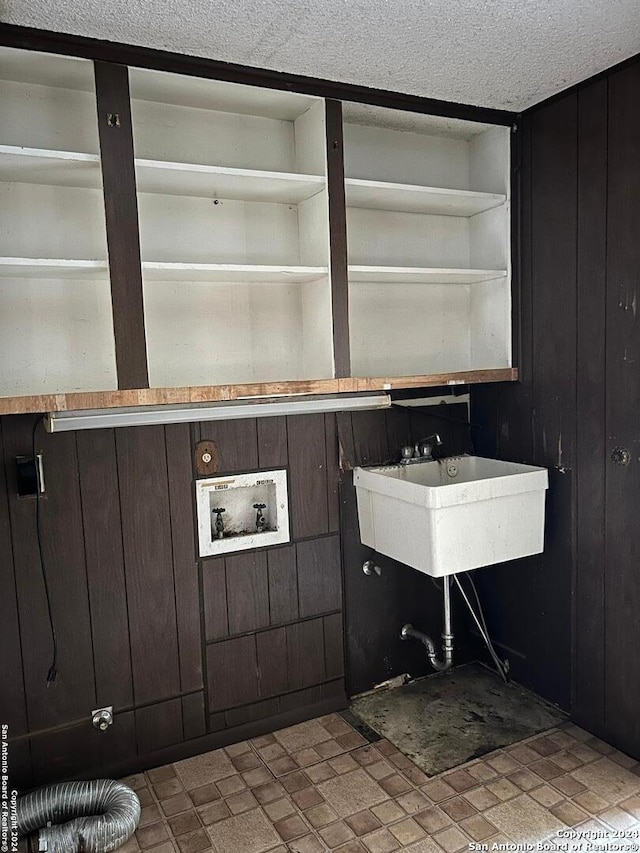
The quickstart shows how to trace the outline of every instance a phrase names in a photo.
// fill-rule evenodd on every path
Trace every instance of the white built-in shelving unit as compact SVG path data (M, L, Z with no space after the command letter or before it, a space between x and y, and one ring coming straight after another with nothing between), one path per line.
M507 367L511 365L510 237L509 216L509 128L353 104L344 104L345 181L348 237L351 365L354 376L420 375Z
M91 390L110 390L117 387L94 83L92 61L4 48L0 50L0 397Z
M150 385L161 387L323 379L333 377L333 358L324 101L306 96L132 68L130 78Z
M330 230L327 151L331 152L332 192L341 170L335 140L327 142L325 100L301 94L138 68L128 68L143 289L141 308L132 173L118 181L119 157L131 157L131 148L116 146L102 114L112 265L110 277L93 62L89 60L0 47L0 398L117 390L115 317L122 390L144 383L142 309L150 389L178 389L188 399L191 387L251 385L267 394L303 390L329 392L354 388L362 376L370 387L387 387L396 376L400 387L433 381L483 381L511 377L510 128L357 104L343 103L351 373L346 359L341 229L340 190L331 196L334 221ZM129 134L126 79L120 78L119 96ZM127 371L137 344L138 362L134 380ZM124 198L129 205L126 216L112 212Z

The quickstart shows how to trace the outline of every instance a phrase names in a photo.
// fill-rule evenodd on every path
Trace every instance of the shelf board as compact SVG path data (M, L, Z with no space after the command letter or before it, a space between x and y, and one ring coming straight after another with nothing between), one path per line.
M108 265L106 260L38 259L24 258L0 257L0 277L5 278L77 279L108 279Z
M315 195L326 187L326 179L321 176L225 167L136 159L136 179L139 192L160 193L184 196L230 199L261 202L296 204Z
M506 195L443 188L439 188L347 178L345 184L347 206L361 208L462 217L469 217L506 203Z
M376 266L349 265L348 270L349 282L354 283L368 282L374 283L471 284L489 280L506 278L507 272L503 270L489 270L438 268Z
M137 185L139 192L276 203L296 204L315 195L326 187L326 179L322 176L140 159L135 159ZM48 185L95 188L101 188L100 155L94 154L0 145L0 181L35 183Z
M332 394L395 390L400 389L466 385L484 383L516 381L519 375L516 368L490 368L462 372L390 377L370 377L228 385L139 389L95 392L57 393L17 397L0 397L0 415L24 413L170 404L219 402L258 397L284 396L308 394Z
M187 281L257 283L271 283L280 284L310 282L328 276L328 267L268 265L217 264L142 262L143 276L146 281Z
M0 145L0 181L34 183L49 185L78 187L101 188L100 156L95 154L31 148L7 145Z
M143 262L142 267L145 281L185 281L292 284L315 281L328 275L328 267L268 265L207 264ZM41 259L0 257L0 277L20 278L95 279L108 278L108 265L106 261L92 260Z

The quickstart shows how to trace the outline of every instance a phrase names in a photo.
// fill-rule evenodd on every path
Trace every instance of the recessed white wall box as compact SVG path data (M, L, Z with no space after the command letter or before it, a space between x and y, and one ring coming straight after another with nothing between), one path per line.
M202 557L290 542L287 482L286 469L248 474L241 474L196 480L196 495L198 520L199 552Z

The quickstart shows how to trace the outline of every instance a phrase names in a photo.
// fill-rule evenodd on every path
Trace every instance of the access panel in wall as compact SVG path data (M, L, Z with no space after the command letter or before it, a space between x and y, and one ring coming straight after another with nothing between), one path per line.
M196 498L198 522L199 554L203 557L280 544L290 541L287 478L287 471L279 470L202 479L196 480Z

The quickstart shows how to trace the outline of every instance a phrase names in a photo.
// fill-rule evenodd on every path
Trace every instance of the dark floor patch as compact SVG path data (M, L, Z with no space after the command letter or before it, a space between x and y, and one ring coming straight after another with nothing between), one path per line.
M504 684L498 675L477 664L470 664L455 669L449 673L437 674L398 688L371 693L352 700L351 710L377 732L390 741L429 775L435 775L492 751L553 727L567 718L563 713L515 684Z
M360 717L355 714L351 710L347 709L340 714L346 722L359 732L369 743L374 743L382 739L382 735L377 732Z

